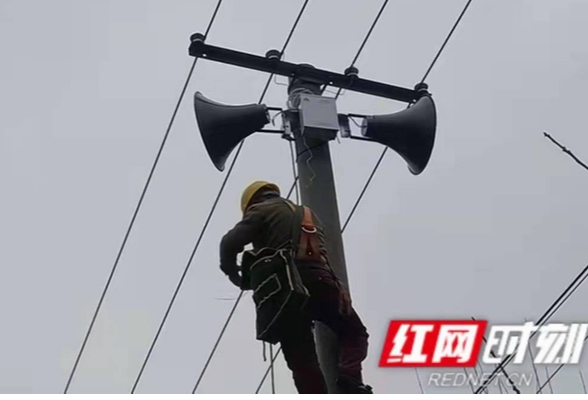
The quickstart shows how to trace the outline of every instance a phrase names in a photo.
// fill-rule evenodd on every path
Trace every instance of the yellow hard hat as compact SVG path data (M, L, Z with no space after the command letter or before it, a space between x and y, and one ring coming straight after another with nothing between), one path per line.
M255 181L248 186L244 191L241 198L241 209L244 214L251 200L258 191L263 188L270 188L276 191L280 194L280 189L276 184L264 181Z

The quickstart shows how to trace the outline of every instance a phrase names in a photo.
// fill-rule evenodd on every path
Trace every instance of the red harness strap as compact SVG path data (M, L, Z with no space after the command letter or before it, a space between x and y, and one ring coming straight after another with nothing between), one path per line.
M319 244L317 236L317 229L312 217L310 209L304 206L304 211L298 252L297 259L308 262L324 263L323 257L321 256Z
M300 235L296 259L301 261L308 262L319 263L323 265L328 265L327 261L321 253L317 235L317 229L313 219L312 214L309 208L303 205L303 219L302 219ZM293 204L286 200L287 204L295 213L296 209Z

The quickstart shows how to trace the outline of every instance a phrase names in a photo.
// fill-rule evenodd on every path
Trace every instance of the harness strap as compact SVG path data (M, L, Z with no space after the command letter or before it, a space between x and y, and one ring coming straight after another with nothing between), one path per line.
M315 225L309 207L303 207L303 219L301 229L300 243L297 255L298 259L306 261L318 262L322 263L323 261L321 257L317 235L317 229Z
M300 215L298 211L301 206L297 206L285 198L284 201L294 213L294 226L292 238L294 243L299 237L298 251L295 259L302 261L315 262L327 267L340 290L345 289L332 268L327 258L321 254L318 242L317 231L312 215L308 207L302 206L303 210L302 222L298 231L296 225L300 219Z
M295 224L300 223L299 228L297 229L295 225L292 237L294 242L298 241L296 248L298 249L295 257L299 261L319 263L326 266L328 263L324 256L321 255L319 243L317 235L317 228L314 222L310 208L303 206L297 206L287 200L284 200L286 203L299 219L294 218ZM296 212L302 209L302 217L300 222L300 214Z

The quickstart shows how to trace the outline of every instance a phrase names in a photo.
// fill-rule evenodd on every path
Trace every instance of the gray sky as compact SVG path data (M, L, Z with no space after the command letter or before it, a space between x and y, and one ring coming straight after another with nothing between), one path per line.
M379 393L419 392L414 370L380 369L377 365L390 318L487 318L493 323L518 323L539 317L588 261L586 249L588 174L542 136L544 129L588 161L588 137L585 133L585 93L588 89L588 51L586 47L588 3L576 0L475 0L427 81L438 107L437 143L427 170L419 176L410 175L402 158L389 152L344 236L347 264L355 306L371 333L369 357L365 363L366 380ZM2 184L0 310L4 320L0 343L0 392L62 392L193 58L187 54L190 33L204 32L217 0L179 1L1 1L0 6L1 87L0 94L0 180ZM209 62L200 61L70 391L90 393L125 393L129 392L223 179L206 154L192 110L192 95L197 89L216 101L229 104L256 103L268 75ZM261 134L248 139L139 386L137 393L190 393L233 302L218 299L239 294L218 269L218 240L238 220L240 191L254 179L272 180L287 190L293 181L287 142ZM391 0L357 64L361 76L407 87L419 82L466 0ZM343 71L351 61L380 6L381 0L354 2L311 0L285 56L289 62L308 62L325 69ZM225 0L210 34L209 43L259 54L281 47L303 1ZM254 306L249 293L241 304L199 388L199 393L254 393L265 368L261 343L254 339ZM344 221L383 148L377 144L344 140L331 143L341 216ZM339 111L372 114L397 112L405 104L347 92L338 102ZM557 321L587 321L588 288L582 287L557 314ZM577 368L564 369L552 383L557 393L578 393L581 389ZM289 372L280 357L275 385L279 393L295 393ZM272 84L265 103L274 106L285 105L285 86ZM588 356L584 356L583 369L588 372Z

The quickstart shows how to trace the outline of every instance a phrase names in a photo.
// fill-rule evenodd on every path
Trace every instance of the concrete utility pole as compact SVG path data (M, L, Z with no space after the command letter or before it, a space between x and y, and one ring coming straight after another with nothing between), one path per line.
M302 132L298 110L301 99L301 92L316 95L321 95L320 85L312 82L299 79L291 79L288 89L289 99L288 103L290 108L285 115L285 120L294 136L296 147L299 184L302 204L311 208L323 223L327 240L327 248L332 268L340 280L349 288L348 282L339 214L329 146L330 137L325 138L320 132L313 135L313 131L308 129ZM315 337L320 364L327 383L329 393L338 393L336 381L338 375L338 357L337 338L331 330L322 323L316 323Z
M194 57L201 57L208 60L282 76L289 77L287 110L277 109L283 112L284 131L262 129L270 122L269 110L277 110L261 104L234 106L221 104L205 98L198 92L195 96L195 110L202 137L210 157L218 170L222 171L227 158L234 148L249 135L258 132L279 133L296 142L298 178L302 204L311 207L324 225L330 262L335 273L342 283L349 288L334 179L328 142L338 137L370 141L385 145L394 150L405 159L412 174L417 175L424 170L429 160L434 144L436 121L435 106L425 84L419 84L414 90L360 78L357 69L350 67L342 74L317 68L307 64L295 64L283 61L279 50L269 50L264 57L206 44L204 35L197 33L191 36L189 54ZM322 96L322 87L329 86L411 104L407 110L388 115L368 116L353 114L337 114L336 99ZM330 393L337 393L338 361L339 356L337 338L324 324L317 323L315 333L318 356ZM349 118L364 118L361 129L362 136L352 136L349 124Z

